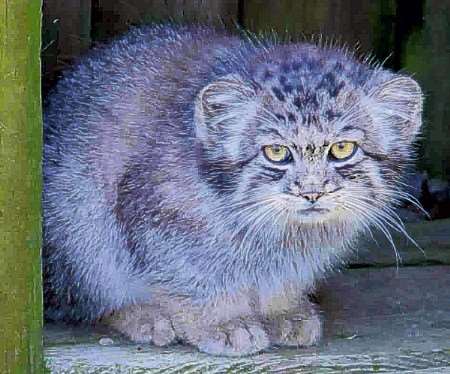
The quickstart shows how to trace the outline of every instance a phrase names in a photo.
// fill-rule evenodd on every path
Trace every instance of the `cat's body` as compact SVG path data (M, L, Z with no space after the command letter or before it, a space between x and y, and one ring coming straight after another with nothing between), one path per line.
M307 345L315 343L320 335L320 319L306 296L323 273L346 260L358 233L373 222L350 200L359 194L363 206L376 197L383 205L396 198L394 186L402 163L410 157L409 147L420 126L421 92L414 80L358 62L341 51L304 44L286 45L246 40L207 28L162 26L137 29L105 48L94 51L61 80L50 97L45 116L44 186L44 225L47 316L58 319L91 320L109 316L111 324L135 340L164 345L181 338L206 352L221 354L250 354L274 344ZM334 143L348 140L358 145L348 160L331 160L327 152ZM281 162L268 158L266 147L275 144L275 152L290 152Z

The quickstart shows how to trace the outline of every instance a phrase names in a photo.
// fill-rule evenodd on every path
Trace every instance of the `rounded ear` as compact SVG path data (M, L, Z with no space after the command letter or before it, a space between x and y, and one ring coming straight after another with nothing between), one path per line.
M422 118L423 96L421 88L416 81L409 77L403 76L397 76L375 88L370 95L376 102L375 114L385 127L387 125L393 127L403 139L409 143L413 142L416 136L419 132L422 124Z
M231 74L209 84L202 89L196 98L195 107L195 119L197 136L204 140L212 133L220 131L225 123L235 122L250 114L253 108L250 104L256 95L254 88L247 84L237 75Z

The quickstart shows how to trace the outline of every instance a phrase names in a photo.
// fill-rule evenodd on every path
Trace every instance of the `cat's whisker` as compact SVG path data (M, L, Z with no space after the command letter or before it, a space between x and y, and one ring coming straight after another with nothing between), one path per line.
M383 190L375 188L373 191L376 195L383 195L386 199L385 203L391 202L398 203L399 205L405 202L408 202L415 207L428 218L430 218L429 213L424 209L419 201L414 196L407 192L402 190L394 189L388 184L389 189ZM364 194L368 192L363 189L353 188L353 187L348 190L359 193ZM401 197L397 199L396 195Z
M420 246L409 234L406 230L406 228L403 222L399 216L391 209L385 206L385 207L381 208L380 215L383 214L383 217L388 220L387 224L392 228L398 232L404 235L416 248L420 250L423 255L426 256L426 254L424 250ZM391 216L385 212L384 213L383 209L388 209L392 211L392 213L390 213L395 215L396 216ZM364 206L367 208L368 204Z
M272 200L276 195L277 194L270 195L263 198L253 200L241 201L233 204L223 204L218 208L212 211L213 214L222 214L228 216L228 218L223 217L225 220L221 220L221 224L227 223L231 222L235 220L240 216L246 214L250 211L257 208L262 205L266 204ZM233 214L229 215L231 211Z
M367 208L370 207L375 206L379 209L379 213L384 215L382 216L385 217L390 220L392 219L402 227L405 228L403 221L401 219L395 211L389 207L385 205L381 205L371 199L367 197L359 196L358 199L359 200L361 205Z
M378 208L378 215L384 218L387 225L405 236L415 247L419 249L424 256L426 256L425 252L420 246L409 234L406 230L406 228L402 220L394 210L386 205L382 205L373 200L368 197L360 195L358 198L360 205L368 209L372 209L374 205ZM390 191L381 191L377 190L376 192L388 195ZM352 192L355 192L355 189L352 189ZM359 192L363 192L362 188Z
M391 222L396 224L404 229L405 226L402 220L394 210L385 204L381 204L373 199L369 197L360 195L357 199L360 204L367 209L373 209L374 206L379 209L376 211L383 217Z
M402 200L408 202L412 205L419 209L426 217L430 219L431 217L429 213L425 210L418 199L411 194L405 191L395 190L394 189L394 193L400 196Z
M396 259L396 263L397 267L402 263L401 257L399 254L391 234L384 224L385 222L381 220L376 211L369 204L366 208L366 212L360 209L361 202L353 199L357 201L352 202L351 200L347 200L344 205L347 204L360 214L365 216L368 220L370 222L382 232L388 240L394 251Z
M368 224L358 216L357 215L358 221L364 228L366 233L367 232L372 237L370 238L376 242L377 242L373 234L373 232ZM342 208L348 211L353 212L354 212L350 207L345 205L341 205Z

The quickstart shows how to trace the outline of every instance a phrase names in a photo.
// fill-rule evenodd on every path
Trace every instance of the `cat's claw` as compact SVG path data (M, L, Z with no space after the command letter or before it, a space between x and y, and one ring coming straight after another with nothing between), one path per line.
M202 352L214 355L229 356L243 356L257 353L269 347L270 343L268 336L262 326L256 322L247 322L239 320L240 321L232 321L220 326L209 334L202 336L197 344L198 349Z

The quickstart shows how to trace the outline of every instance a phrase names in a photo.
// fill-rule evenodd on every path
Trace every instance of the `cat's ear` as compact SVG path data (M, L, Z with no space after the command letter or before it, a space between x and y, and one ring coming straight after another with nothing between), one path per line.
M231 74L209 84L202 89L196 98L195 107L195 116L197 137L205 141L211 134L220 132L225 127L233 127L228 124L238 122L252 114L255 108L254 102L256 94L255 90L251 85L246 83L237 75Z
M370 96L375 99L377 104L374 112L377 121L383 124L384 127L388 126L390 130L395 131L397 136L409 143L413 142L416 136L419 132L422 124L422 116L423 96L421 88L416 81L409 77L403 76L398 76L386 82L385 82L373 90Z

